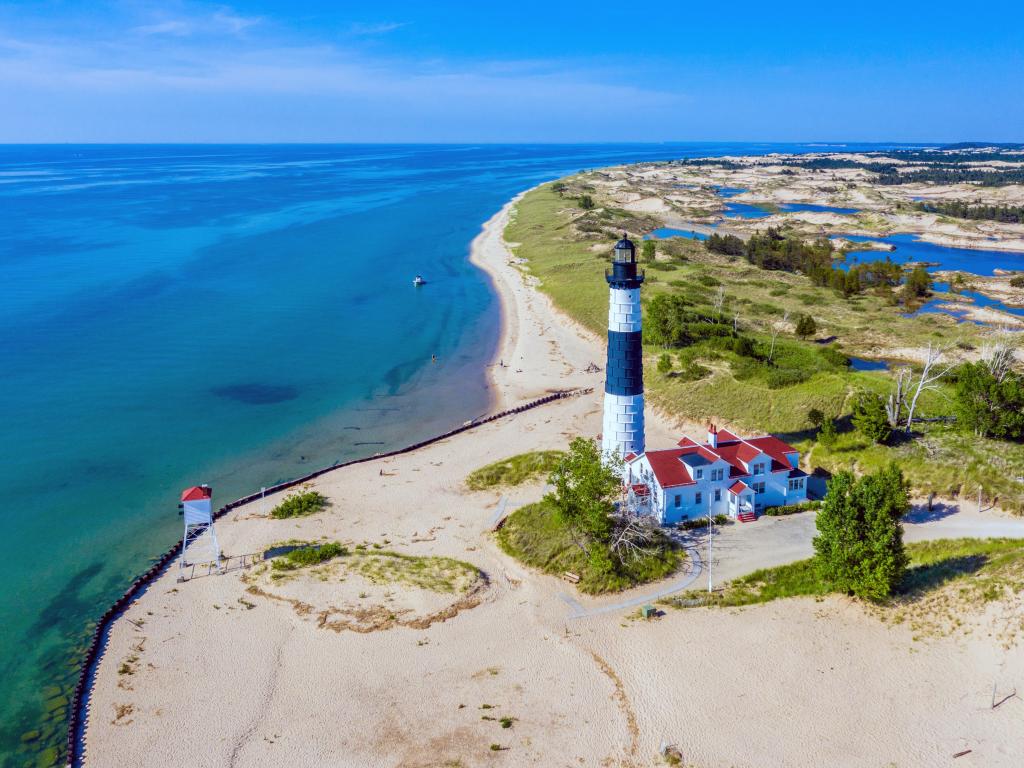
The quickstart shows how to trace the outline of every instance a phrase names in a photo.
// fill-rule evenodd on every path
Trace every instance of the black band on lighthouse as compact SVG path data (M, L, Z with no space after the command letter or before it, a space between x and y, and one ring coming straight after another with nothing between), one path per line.
M623 332L609 331L605 391L609 394L625 396L635 396L643 393L642 361L642 332Z

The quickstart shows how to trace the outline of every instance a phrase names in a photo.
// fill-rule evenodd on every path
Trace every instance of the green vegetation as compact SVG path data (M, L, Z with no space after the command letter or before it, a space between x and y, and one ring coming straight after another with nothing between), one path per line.
M857 479L851 472L841 472L833 476L828 485L828 493L816 519L818 535L814 540L815 560L821 579L834 590L873 600L881 600L889 597L902 579L907 563L902 537L902 518L910 509L907 485L902 473L894 463L880 471Z
M987 220L1008 223L1024 223L1024 206L1004 206L982 205L973 204L961 201L927 201L915 203L914 207L922 212L931 213L971 220Z
M550 479L555 489L540 502L522 508L511 514L498 534L498 543L507 554L544 572L560 575L568 571L580 576L579 589L592 594L619 590L666 577L679 566L682 556L671 541L647 518L616 512L615 503L621 483L614 469L605 464L597 447L589 440L578 438L572 442L568 453Z
M328 499L317 491L311 490L306 490L287 497L279 504L271 510L270 517L277 519L283 519L308 516L319 512L329 506Z
M795 504L766 507L762 513L768 516L785 516L818 509L822 506L820 501L808 501Z
M598 594L618 591L667 577L677 569L685 556L673 547L666 539L658 552L626 563L611 572L592 567L586 554L575 542L568 528L553 505L546 500L520 508L512 513L498 533L498 542L504 552L518 560L545 573L560 576L567 571L580 575L579 589L586 594Z
M894 593L887 601L889 608L900 609L926 601L947 585L955 586L960 609L956 614L998 598L1008 591L1019 592L1024 589L1024 541L1012 539L954 539L913 543L906 546L907 567ZM726 584L723 589L710 595L702 591L693 591L659 602L677 607L712 606L733 607L765 603L773 600L799 596L822 597L835 591L821 573L813 558L777 567L758 570ZM951 619L955 624L960 618L954 614Z
M555 469L565 454L561 451L535 451L514 456L489 464L470 473L466 480L467 487L472 490L483 490L496 487L510 487L520 485L546 475Z
M452 558L436 556L415 556L384 550L371 553L355 553L346 562L347 568L376 584L401 584L440 593L465 593L482 577L479 569L468 563Z
M337 542L330 542L322 544L308 544L296 547L272 559L272 568L276 571L290 571L321 564L335 558L347 555L348 551L344 546Z
M813 317L807 314L801 314L798 319L795 328L796 335L803 340L805 340L817 332L817 325Z
M985 345L983 328L939 314L904 316L891 280L865 288L867 280L853 293L816 283L800 270L764 270L745 259L745 242L738 237L714 235L705 243L685 238L659 239L657 282L649 271L644 289L645 363L648 402L675 417L702 422L712 418L749 432L776 432L800 449L809 465L833 471L872 472L898 460L915 491L950 496L983 488L985 496L1012 510L1024 505L1024 444L979 437L952 422L957 417L956 378L949 375L922 393L916 407L913 434L879 444L851 426L853 407L862 389L886 399L893 388L893 374L887 371L857 371L847 365L847 356L904 356L903 350L921 350L929 344L972 351ZM603 276L614 243L624 230L636 234L664 225L650 216L604 205L597 172L562 179L567 188L563 199L545 185L524 196L505 234L557 307L599 335L606 333L608 292ZM818 335L837 339L828 347L800 339L795 331L800 317L812 308ZM594 213L570 207L585 186L602 207ZM664 376L657 373L658 358L667 351L674 357L677 365ZM732 255L712 249L717 237L728 244L719 248L738 250ZM785 233L781 244L766 246L785 254ZM704 286L706 275L714 278L716 286ZM810 419L813 412L821 413L820 423Z
M962 428L982 437L988 436L1018 440L1024 436L1024 377L1008 370L993 371L991 366L984 362L963 364L956 372L956 400L958 421Z
M876 443L883 444L889 440L892 430L885 407L885 402L878 393L867 391L862 391L857 394L853 404L852 423L857 430L870 440Z

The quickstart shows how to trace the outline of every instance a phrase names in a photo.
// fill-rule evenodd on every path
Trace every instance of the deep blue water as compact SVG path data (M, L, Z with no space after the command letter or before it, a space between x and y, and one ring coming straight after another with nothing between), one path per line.
M698 240L702 241L708 238L706 234L692 230L683 230L671 228L658 228L643 237L646 239L650 238L661 239L672 237L679 237Z
M839 214L850 215L860 213L859 209L830 206L816 204L794 203L785 203L779 205L780 210L786 212L827 212Z
M5 299L0 306L0 422L4 449L0 475L9 500L2 509L5 588L0 594L0 712L0 765L20 767L34 750L60 741L66 688L76 676L75 655L91 619L179 534L176 494L186 484L210 482L218 504L311 468L409 443L485 412L490 404L483 371L496 343L499 324L495 295L484 275L467 263L468 245L483 222L520 189L587 167L690 156L814 150L804 145L706 143L681 145L275 146L0 146L0 273ZM20 735L42 723L42 739L20 747ZM423 274L430 284L414 290L413 275Z
M733 202L725 203L725 217L730 218L756 219L765 218L771 216L772 212L755 205L745 203Z
M855 242L877 241L894 245L897 249L892 252L872 250L851 252L847 257L847 265L862 262L871 262L888 258L898 263L925 261L929 272L951 270L980 275L994 275L996 269L1024 270L1024 252L969 249L939 245L920 240L914 234L897 234L885 237L872 237L852 235L840 235L836 236ZM975 305L993 308L1024 317L1024 309L1007 305L998 300L973 291L965 290L960 294L971 299ZM916 313L941 313L964 319L964 312L943 308L946 299L935 299L922 305ZM934 289L941 292L949 292L949 284L936 281Z
M743 188L720 186L715 186L714 189L717 194L722 197L727 198L741 194L747 191L747 189Z

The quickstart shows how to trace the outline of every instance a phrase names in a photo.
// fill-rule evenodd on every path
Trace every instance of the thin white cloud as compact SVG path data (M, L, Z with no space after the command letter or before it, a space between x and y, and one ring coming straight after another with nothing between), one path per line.
M350 31L353 35L362 36L373 36L387 34L403 27L407 26L407 22L378 22L374 23L364 22L354 22L350 27Z
M164 36L183 37L206 34L211 35L228 34L237 36L261 22L263 18L242 16L227 6L222 6L211 12L197 13L172 19L160 18L149 23L135 26L131 31L138 35L147 36Z

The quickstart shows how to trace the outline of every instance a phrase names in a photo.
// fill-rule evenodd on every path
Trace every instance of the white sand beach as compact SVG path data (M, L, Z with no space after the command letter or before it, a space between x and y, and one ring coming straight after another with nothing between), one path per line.
M222 547L233 559L291 539L366 544L366 558L380 551L463 560L483 573L467 592L447 594L398 583L381 585L352 570L326 582L304 575L278 584L250 567L179 582L173 566L115 623L95 679L84 740L87 766L309 766L354 767L501 766L657 766L661 743L678 744L688 765L705 767L844 766L1019 766L1024 760L1024 701L1018 698L991 709L992 694L1024 689L1024 650L1009 638L1020 628L1019 606L995 601L952 633L919 631L908 623L888 623L861 605L843 598L786 600L742 610L672 609L653 622L638 621L632 606L696 574L685 573L626 595L590 600L561 580L529 571L500 552L490 531L497 514L542 496L540 482L503 492L469 492L463 482L468 471L498 459L531 450L563 448L570 438L600 431L602 372L585 372L590 362L604 368L604 342L567 320L533 287L501 238L512 202L490 220L473 244L473 261L490 274L503 301L503 338L493 374L497 410L559 389L593 387L596 391L509 417L411 453L333 471L312 484L332 501L330 509L305 519L273 520L265 514L280 498L235 510L217 525ZM714 563L720 577L739 575L758 565L804 556L813 518L800 517L733 526L722 538ZM956 511L942 520L921 522L908 537L942 536L983 522L1002 534L1024 535L1024 522L969 514L958 528ZM671 446L684 428L649 415L648 445Z

